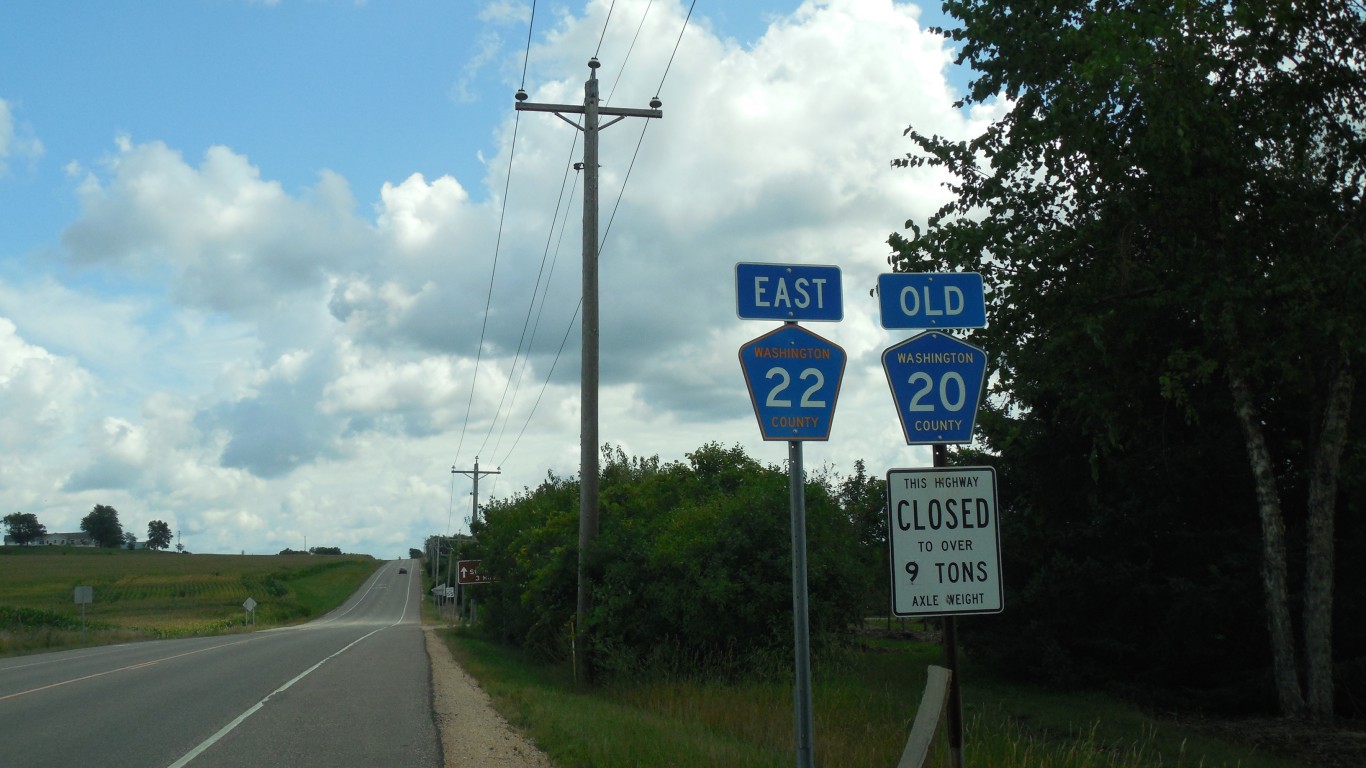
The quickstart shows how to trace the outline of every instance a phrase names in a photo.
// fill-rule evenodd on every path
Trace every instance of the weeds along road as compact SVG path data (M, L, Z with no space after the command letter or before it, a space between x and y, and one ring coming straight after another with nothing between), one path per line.
M352 766L440 766L439 736L432 717L429 669L419 615L421 591L413 562L384 563L341 608L306 625L239 635L138 643L0 660L0 762L8 768L97 765L109 768L271 766L348 768Z

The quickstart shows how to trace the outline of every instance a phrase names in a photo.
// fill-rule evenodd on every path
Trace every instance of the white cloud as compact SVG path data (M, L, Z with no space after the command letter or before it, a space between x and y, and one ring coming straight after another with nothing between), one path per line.
M549 114L514 114L508 104L484 180L403 169L358 206L341 157L308 189L293 191L239 149L213 144L195 164L167 142L120 136L110 157L71 162L79 217L63 232L59 267L21 283L1 281L0 398L23 410L0 410L0 446L35 446L22 479L0 467L0 478L26 503L51 499L51 528L98 501L185 530L195 551L299 548L305 543L396 555L469 513L465 485L450 486L451 463L506 467L483 493L504 493L578 470L578 327L569 333L579 298L579 188L560 191L567 164L581 158L577 131ZM783 449L760 442L737 359L738 346L772 327L736 318L732 267L738 260L837 264L844 272L845 321L812 327L850 353L830 444L811 446L808 465L905 464L912 454L900 437L878 356L894 339L879 326L868 290L885 264L887 233L936 209L945 194L926 171L892 171L889 161L907 151L904 126L960 137L975 127L950 107L945 43L919 29L915 7L882 0L807 2L748 46L716 36L700 16L690 23L664 85L664 119L646 122L632 117L603 131L601 149L602 439L632 452L678 458L707 441L744 444L761 461L781 462ZM631 60L623 62L636 24L612 23L603 42L599 75L615 106L643 106L654 96L686 8L655 1ZM581 101L586 56L598 43L608 4L592 2L584 12L539 18L527 83L535 102ZM484 20L507 24L528 10L525 3L485 3ZM639 19L646 2L621 0L615 19ZM514 122L518 143L507 179Z
M7 317L0 317L0 404L0 446L9 457L28 454L56 440L67 430L71 429L85 399L94 394L94 383L90 375L74 360L54 355L42 348L28 343L18 335L15 324Z
M117 154L106 162L107 182L92 174L79 185L83 216L62 235L70 259L78 266L100 266L128 271L145 279L167 275L171 292L184 305L218 312L244 314L325 282L328 269L352 269L374 247L373 238L354 215L354 201L342 177L324 171L317 186L300 198L289 196L278 182L263 180L259 170L227 147L211 146L198 168L185 163L179 152L158 141L135 145L128 137L119 137Z
M21 160L35 162L45 154L45 147L39 139L32 135L27 126L16 124L10 104L4 99L0 97L0 177L8 173L11 160Z
M456 179L444 176L428 184L421 174L415 173L396 186L386 181L381 190L381 202L378 213L378 227L381 233L386 234L400 253L416 253L430 247L438 235L444 232L448 237L460 222L461 209L469 204L469 196Z
M506 25L516 23L528 23L531 17L531 9L527 4L505 0L496 0L485 3L479 14L480 20Z

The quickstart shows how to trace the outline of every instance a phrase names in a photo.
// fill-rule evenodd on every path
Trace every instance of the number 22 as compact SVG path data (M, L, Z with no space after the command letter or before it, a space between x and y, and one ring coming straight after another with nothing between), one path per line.
M770 391L765 404L770 407L781 407L788 408L792 407L792 400L778 397L791 385L790 376L784 368L778 367L773 367L765 374L767 379L779 378L780 382ZM816 400L811 397L825 384L823 374L815 368L807 368L800 373L799 378L803 381L814 379L814 383L809 386L803 394L800 403L800 407L807 408L823 408L826 404L824 400Z

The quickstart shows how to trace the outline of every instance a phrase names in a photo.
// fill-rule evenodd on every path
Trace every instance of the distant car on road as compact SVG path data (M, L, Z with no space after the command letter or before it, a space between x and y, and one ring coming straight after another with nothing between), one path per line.
M404 567L400 567L397 572L402 575L402 574L406 574L408 573L408 569Z

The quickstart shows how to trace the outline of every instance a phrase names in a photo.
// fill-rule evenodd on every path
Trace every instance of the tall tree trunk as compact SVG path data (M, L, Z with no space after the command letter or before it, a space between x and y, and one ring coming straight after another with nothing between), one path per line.
M1315 720L1332 720L1334 713L1334 691L1332 645L1332 622L1335 554L1334 549L1334 528L1340 460L1346 444L1355 380L1348 361L1344 359L1335 366L1324 411L1322 425L1314 454L1309 494L1304 618L1307 714Z
M1272 653L1274 681L1282 715L1298 717L1303 716L1305 705L1297 670L1294 636L1289 606L1284 522L1269 450L1266 443L1259 414L1252 398L1250 388L1241 370L1233 362L1227 368L1227 377L1237 418L1243 433L1254 480L1255 490L1262 530L1262 578ZM1234 341L1234 334L1230 333L1228 341Z

